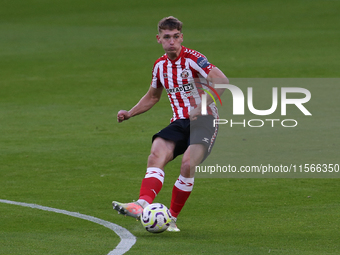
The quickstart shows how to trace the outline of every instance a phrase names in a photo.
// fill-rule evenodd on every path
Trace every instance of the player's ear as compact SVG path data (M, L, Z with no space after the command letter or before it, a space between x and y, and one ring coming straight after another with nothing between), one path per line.
M156 38L158 43L161 43L160 39L161 39L160 35L158 34L157 33Z

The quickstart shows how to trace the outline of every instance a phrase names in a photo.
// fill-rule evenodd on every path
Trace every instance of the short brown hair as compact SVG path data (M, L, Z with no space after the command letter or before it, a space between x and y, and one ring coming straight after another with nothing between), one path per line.
M176 18L172 16L168 16L170 17L166 17L160 20L158 24L158 32L161 33L161 30L167 30L165 29L172 30L176 29L179 30L181 33L182 31L182 27L183 23Z

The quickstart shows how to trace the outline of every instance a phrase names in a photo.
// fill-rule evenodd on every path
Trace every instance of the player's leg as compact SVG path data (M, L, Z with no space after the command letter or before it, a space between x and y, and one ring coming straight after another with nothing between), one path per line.
M161 189L164 181L164 166L178 155L183 154L187 148L187 141L186 134L184 134L182 130L186 130L189 125L189 120L176 120L153 136L153 141L150 154L148 158L147 171L141 185L139 198L137 202L127 203L125 204L113 201L113 208L122 214L134 217L138 219L142 212L144 207L153 202L154 199Z
M175 184L173 188L170 209L171 214L175 217L175 222L177 219L177 217L191 193L193 188L194 183L195 167L201 163L209 154L214 144L217 133L218 126L214 127L212 121L215 117L208 115L206 116L199 116L196 121L191 121L190 126L190 145L185 152L183 156L181 168L181 173ZM168 230L175 229L171 231L179 231L176 225L172 224L173 226Z
M142 206L145 207L152 202L160 191L163 185L164 179L164 168L167 163L173 159L173 154L175 147L175 142L158 137L153 141L150 155L148 156L147 171L143 180L142 181L139 198L137 202Z
M154 199L161 189L163 184L164 178L164 168L167 163L175 158L175 157L184 153L188 146L187 139L188 134L187 130L190 129L190 120L182 120L180 119L173 122L161 131L154 135L153 142L150 155L148 159L147 170L145 177L142 182L142 185L140 191L140 196L138 202L144 207L153 202Z
M181 175L186 178L193 178L195 174L195 166L199 165L202 161L206 153L206 147L202 144L193 144L188 147L188 148L184 154L182 159L181 170Z
M181 170L180 174L173 188L172 198L171 202L170 211L173 217L177 217L191 193L194 183L195 166L197 166L201 162L205 155L206 149L203 144L194 144L190 145L184 154L182 159Z
M190 145L183 155L180 174L177 180L174 185L172 192L172 196L170 208L170 212L173 218L168 231L176 232L180 231L176 225L177 217L180 212L184 206L191 193L193 189L194 182L195 166L199 164L203 159L206 153L206 149L204 145L200 144L194 144Z
M173 159L173 154L175 147L175 142L161 138L162 137L156 137L153 142L152 145L150 154L148 158L147 167L155 167L159 168L163 170L166 164Z
M139 198L137 202L125 203L121 203L113 200L113 209L117 210L121 214L130 216L139 219L140 216L144 208L153 201L161 189L164 181L164 167L168 162L172 160L173 156L173 151L175 147L175 143L171 141L164 139L160 137L156 137L153 141L150 154L148 158L147 171L141 185Z

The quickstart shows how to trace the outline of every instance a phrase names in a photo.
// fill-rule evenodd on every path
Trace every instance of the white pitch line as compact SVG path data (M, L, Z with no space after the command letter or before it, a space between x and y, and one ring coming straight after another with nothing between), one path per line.
M7 200L0 199L0 202L3 203L22 206L47 211L63 214L70 216L75 217L93 222L101 225L112 230L119 236L121 240L119 244L111 251L106 255L120 255L126 253L136 242L136 237L133 235L126 229L118 225L98 218L91 216L59 209L33 204L18 202Z

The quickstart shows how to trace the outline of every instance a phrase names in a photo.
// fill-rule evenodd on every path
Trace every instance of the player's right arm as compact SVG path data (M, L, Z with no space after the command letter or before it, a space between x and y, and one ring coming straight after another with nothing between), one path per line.
M124 110L120 110L117 115L117 119L119 123L132 117L145 112L152 108L156 103L160 100L163 89L163 87L154 88L151 85L148 91L133 108L129 111Z

